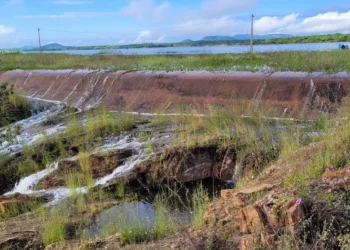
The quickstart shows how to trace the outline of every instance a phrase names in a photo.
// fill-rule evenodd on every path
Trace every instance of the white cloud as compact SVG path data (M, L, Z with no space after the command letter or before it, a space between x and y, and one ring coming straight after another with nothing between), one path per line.
M201 15L207 17L216 17L229 14L230 13L234 11L241 11L249 9L253 7L257 4L258 0L205 0L202 2L201 9Z
M274 17L266 16L261 18L254 23L254 30L256 34L264 34L272 32L275 33L283 32L284 29L289 25L293 25L296 21L299 15L299 14L294 13L281 18L279 17Z
M144 30L139 33L137 37L134 41L127 41L123 40L123 42L134 43L160 43L165 41L166 35L161 35L156 32L153 32L149 30Z
M98 17L113 16L118 14L115 12L65 12L61 14L43 15L29 15L19 16L15 16L15 18L34 19L58 19L77 18L87 18Z
M120 14L124 15L125 16L140 18L145 14L151 11L153 3L153 1L151 0L131 0L131 2L127 6L122 8L120 12Z
M93 3L90 1L74 0L54 0L51 2L55 4L70 5L79 5Z
M256 33L260 34L267 33L277 33L284 32L282 33L301 34L315 34L319 33L348 32L350 29L350 11L344 13L334 12L330 12L319 14L315 16L306 18L301 21L298 14L291 14L284 17L263 17L255 22L255 27Z
M296 32L300 30L305 33L332 32L341 32L350 30L350 11L344 13L334 12L330 12L311 17L304 19L301 23L296 25L296 27L291 26L289 29Z
M214 35L220 35L231 34L237 31L241 32L242 24L243 22L235 20L227 16L225 17L210 19L201 19L193 20L178 24L174 28L174 32L179 35L184 36L188 38L201 36Z
M143 30L145 31L141 31L138 36L135 40L134 43L143 43L150 40L151 38L151 31L149 30Z
M15 28L4 26L6 25L0 25L0 36L4 36L15 32Z
M119 13L124 16L135 18L141 21L147 16L151 17L153 21L157 21L159 22L163 20L166 16L168 11L170 8L170 3L167 1L162 2L161 4L157 5L154 2L154 0L131 0L129 4L121 9Z
M302 18L300 14L296 13L292 13L288 15L280 17L274 16L265 16L256 20L254 24L254 34L283 33L297 35L301 35L327 33L333 33L337 32L342 33L350 33L350 11L345 13L333 12L323 13L312 17ZM204 36L215 35L223 35L246 34L250 33L250 19L243 20L232 18L228 16L225 16L220 18L198 18L175 24L170 33L171 33L172 37L177 37L178 39L187 38L200 38Z
M171 5L168 1L166 1L162 3L158 6L155 6L154 10L153 8L153 21L157 22L161 22L163 20L167 17L168 10L170 9Z

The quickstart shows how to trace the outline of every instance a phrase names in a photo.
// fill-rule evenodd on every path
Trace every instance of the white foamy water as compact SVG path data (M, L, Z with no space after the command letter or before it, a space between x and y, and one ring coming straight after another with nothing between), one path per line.
M126 174L132 170L135 166L143 161L145 157L145 155L142 148L143 144L134 139L130 141L130 137L125 137L116 142L113 142L113 141L106 144L99 148L100 151L106 151L114 149L133 149L137 151L137 154L129 158L130 159L123 164L124 165L119 166L110 174L95 181L95 186L108 184L107 183L115 178L122 176Z
M44 206L51 206L55 205L64 199L69 197L75 193L76 194L84 194L88 192L88 188L86 187L80 187L75 189L71 189L62 187L60 188L55 188L46 190L40 192L43 192L47 195L49 195L53 197L53 199L48 203Z
M97 152L101 152L118 149L134 149L139 151L141 148L143 144L134 139L133 139L129 136L126 136L122 137L113 137L105 139L103 145L96 150Z
M110 181L118 177L120 177L126 174L132 170L136 165L142 162L142 154L135 156L130 159L125 163L117 168L110 174L106 176L95 181L95 186L101 185L105 185L106 184Z
M20 151L23 147L23 145L29 146L33 144L41 139L45 136L49 136L54 134L59 133L65 130L65 126L60 125L42 130L36 127L41 123L58 114L63 111L64 105L58 102L49 102L49 103L45 110L26 119L22 120L10 125L11 130L18 125L20 128L20 133L16 137L16 139L12 142L4 141L0 146L0 154L13 154ZM40 100L33 98L27 98L34 102L33 106L41 105L37 103L40 101L44 102L46 100ZM0 133L6 133L5 129L1 129ZM41 108L37 107L33 110L37 110ZM36 103L33 101L34 99Z
M76 189L71 189L63 187L53 188L45 190L34 190L36 185L44 178L53 172L58 169L58 162L50 165L48 168L24 178L20 180L20 181L11 192L6 193L5 195L11 195L16 193L37 195L48 195L52 197L52 201L45 205L48 206L54 205L62 200L69 197L74 193L78 194L87 193L89 189L86 187L80 187ZM95 180L94 186L102 185L106 184L113 179L126 174L134 168L138 164L144 159L144 156L142 148L143 144L135 140L130 138L129 136L118 138L110 138L105 141L104 145L97 149L96 152L102 152L111 150L116 149L131 149L136 150L137 154L129 158L127 162L122 165L117 167L112 173L102 178ZM66 158L65 160L76 160L77 157Z
M51 136L58 133L64 132L66 128L66 126L61 125L57 125L57 126L40 131L30 132L21 132L20 135L16 136L16 138L15 142L11 143L7 142L8 141L3 142L0 146L0 154L8 154L10 155L18 152L22 149L24 145L26 146L30 146L44 138L46 136Z
M4 194L7 195L11 195L16 193L27 194L32 194L36 192L34 189L35 187L39 182L39 181L54 171L58 168L58 162L56 162L52 164L47 168L41 171L24 178L20 180L20 181L11 192Z

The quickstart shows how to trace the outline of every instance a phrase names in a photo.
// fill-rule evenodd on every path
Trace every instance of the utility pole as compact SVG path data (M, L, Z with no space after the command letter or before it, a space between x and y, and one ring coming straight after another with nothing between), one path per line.
M251 22L251 35L250 48L250 52L253 53L253 39L254 25L254 14L252 14L251 19L252 17Z
M40 32L40 28L38 28L38 35L39 43L39 47L40 53L42 53L41 42Z

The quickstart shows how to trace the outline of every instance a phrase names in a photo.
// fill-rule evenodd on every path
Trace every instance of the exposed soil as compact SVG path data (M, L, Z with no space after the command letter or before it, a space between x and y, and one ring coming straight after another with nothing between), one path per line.
M302 238L301 221L310 221L315 228L308 228L307 244L311 244L316 231L326 225L330 220L334 221L329 232L334 240L340 235L348 235L350 226L348 189L350 185L350 175L346 173L346 160L335 170L302 184L309 188L302 203L295 202L301 192L295 185L287 188L284 182L291 173L304 173L313 163L312 154L324 146L321 142L316 145L300 148L288 156L276 161L281 151L276 145L264 145L265 141L259 138L253 142L256 147L252 148L240 144L224 145L219 137L212 142L201 143L197 142L191 146L170 144L176 131L170 124L158 127L142 121L125 133L103 138L105 144L98 148L94 138L87 142L87 146L97 147L97 151L91 152L87 158L94 183L91 189L73 196L69 194L60 200L69 203L67 230L64 245L53 244L46 249L236 249L276 249L279 243L279 237L285 233L298 239ZM252 107L266 108L269 112L297 117L311 115L320 111L335 112L338 108L347 104L350 85L349 74L328 75L299 73L275 73L268 77L261 73L171 73L125 72L59 71L11 71L0 74L0 82L5 80L14 84L15 88L32 97L61 101L80 108L89 108L102 103L112 110L144 111L152 112L162 107L162 112L175 112L179 106L186 110L205 112L208 104L224 107L238 103ZM168 184L192 185L208 179L229 185L236 185L235 189L221 190L221 196L214 199L206 209L203 217L204 225L198 229L187 227L171 235L167 235L135 245L122 245L119 233L93 240L78 240L78 225L86 225L97 212L114 205L124 198L135 199L139 194L152 196ZM26 213L54 200L55 192L48 194L44 191L59 191L67 185L65 176L67 172L86 174L80 164L78 156L80 149L73 141L82 135L78 134L71 141L67 138L61 138L60 143L67 155L57 161L57 168L36 182L29 195L16 194L0 197L0 214L10 216L0 222L0 249L44 249L41 234L43 230L43 219ZM0 192L10 191L20 178L18 162L23 160L24 152L19 152L4 160L5 164L1 174ZM40 169L44 168L44 151L58 158L58 143L35 143L35 153L28 158L37 163ZM316 249L336 249L338 241L331 240ZM88 206L93 206L93 211L79 211L78 199ZM45 121L46 125L62 123L61 117L57 120ZM13 205L21 205L21 210L11 215ZM113 194L105 200L99 196L104 193ZM333 194L318 199L314 198L325 193ZM120 184L124 185L121 194L117 194ZM340 205L334 202L339 195ZM143 143L138 136L145 137ZM274 165L267 168L272 161Z

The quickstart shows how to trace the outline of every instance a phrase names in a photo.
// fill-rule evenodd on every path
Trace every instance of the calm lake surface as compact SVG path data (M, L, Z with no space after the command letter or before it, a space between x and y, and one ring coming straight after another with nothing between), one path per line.
M89 55L101 53L110 54L140 55L170 54L210 54L233 53L244 53L249 52L250 46L246 45L237 45L233 46L216 46L194 47L173 47L153 48L119 49L95 50L75 50L53 51L45 51L45 53L61 53L70 54ZM271 45L254 45L254 52L265 52L288 51L316 51L337 50L339 43L314 43L310 44L293 44ZM342 43L350 46L350 42Z

